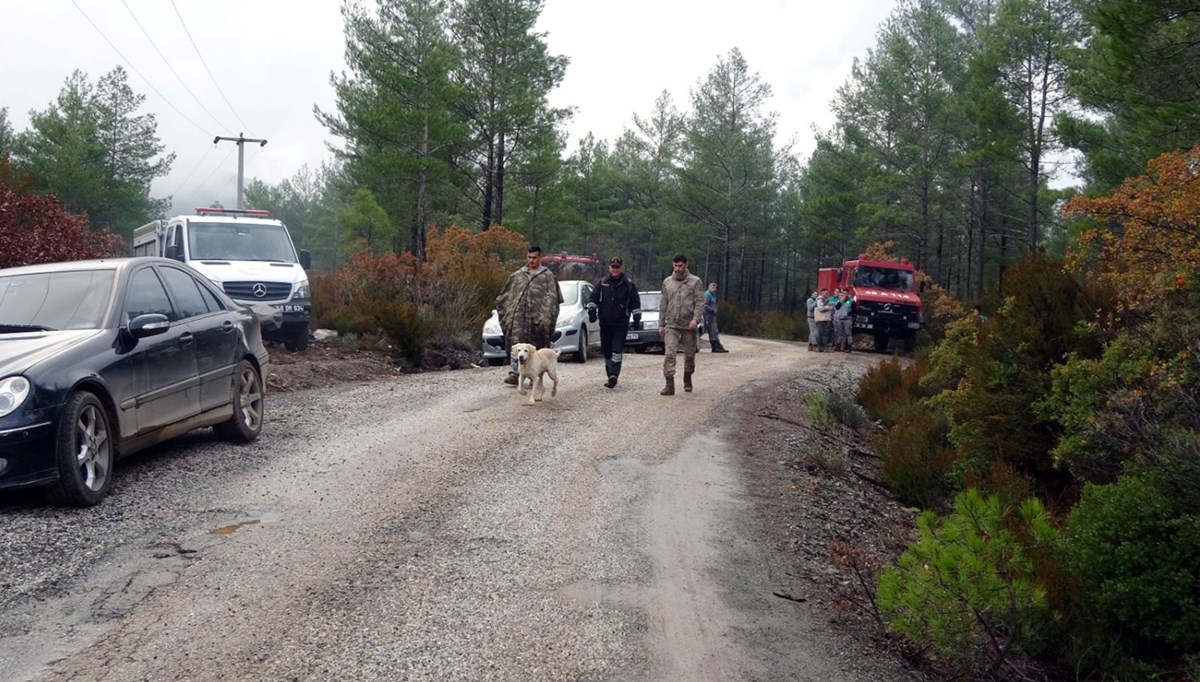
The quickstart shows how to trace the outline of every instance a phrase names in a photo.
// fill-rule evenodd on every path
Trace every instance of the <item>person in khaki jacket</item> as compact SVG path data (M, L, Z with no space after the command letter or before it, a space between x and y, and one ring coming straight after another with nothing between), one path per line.
M664 375L666 384L660 395L675 395L676 354L681 344L684 354L684 391L690 393L693 389L692 378L695 368L695 358L698 343L696 331L700 323L705 301L705 288L700 278L689 273L687 255L678 252L673 258L673 273L662 281L662 298L660 308L659 333L664 339Z
M541 248L536 244L530 244L527 250L526 265L510 274L496 301L496 308L505 339L505 348L510 354L510 370L503 383L514 386L518 385L517 358L511 354L512 345L516 343L531 343L538 348L549 348L556 339L556 322L562 298L557 279L554 274L541 263Z

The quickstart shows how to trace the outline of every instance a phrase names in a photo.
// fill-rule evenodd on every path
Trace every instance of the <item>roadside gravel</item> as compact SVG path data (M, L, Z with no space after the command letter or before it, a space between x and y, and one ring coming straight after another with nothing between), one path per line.
M766 406L779 411L801 394L793 383L843 364L857 372L880 357L805 354L799 346L731 337L728 356L701 355L696 393L661 398L661 355L630 355L618 389L603 389L600 362L561 366L559 395L527 408L494 368L398 375L383 367L378 381L356 381L269 395L268 430L249 448L218 443L202 430L121 463L113 497L92 510L49 509L28 496L0 497L0 679L74 680L495 679L749 680L916 679L904 663L841 621L818 558L824 534L847 523L875 533L866 508L886 501L844 490L860 514L843 520L844 508L791 492L803 448L786 440L783 421L760 417ZM821 514L832 519L819 529L807 527Z

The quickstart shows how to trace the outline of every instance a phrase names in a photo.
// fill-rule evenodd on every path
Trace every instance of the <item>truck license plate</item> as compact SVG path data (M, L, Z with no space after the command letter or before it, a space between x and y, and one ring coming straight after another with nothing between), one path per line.
M627 332L626 340L628 341L633 340L631 341L636 341L638 338L638 334L635 332L629 332L628 334Z
M296 304L277 304L272 306L273 307L282 312L304 312L304 306Z

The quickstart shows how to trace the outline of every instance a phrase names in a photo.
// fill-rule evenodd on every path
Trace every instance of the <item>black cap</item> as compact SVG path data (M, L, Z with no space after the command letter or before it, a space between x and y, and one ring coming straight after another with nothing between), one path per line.
M616 266L623 266L623 260L619 257L614 257L610 260L609 265L611 266L615 265Z

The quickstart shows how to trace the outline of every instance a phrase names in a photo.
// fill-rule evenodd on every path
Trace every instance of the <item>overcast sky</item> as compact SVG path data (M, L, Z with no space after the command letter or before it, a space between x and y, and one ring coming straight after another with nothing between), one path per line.
M129 85L146 98L142 111L156 114L160 141L177 156L170 174L154 183L153 196L174 195L177 212L217 200L232 207L236 196L237 144L212 142L215 135L267 138L267 146L245 145L245 174L274 184L293 175L306 163L314 168L329 157L327 131L314 120L313 105L333 111L330 73L343 71L343 28L338 0L0 0L0 102L16 132L28 128L28 111L47 109L74 68L82 70L93 84L119 64L129 70ZM791 0L547 0L537 30L544 32L551 52L571 59L563 85L551 94L552 105L575 107L571 147L587 132L612 142L632 121L632 115L649 113L658 94L668 90L680 111L689 109L689 92L735 47L775 94L767 107L778 114L780 145L795 139L795 149L803 158L813 149L813 126L826 131L835 121L828 108L838 86L845 82L853 59L865 57L879 26L894 9L895 0L845 0L837 3Z

